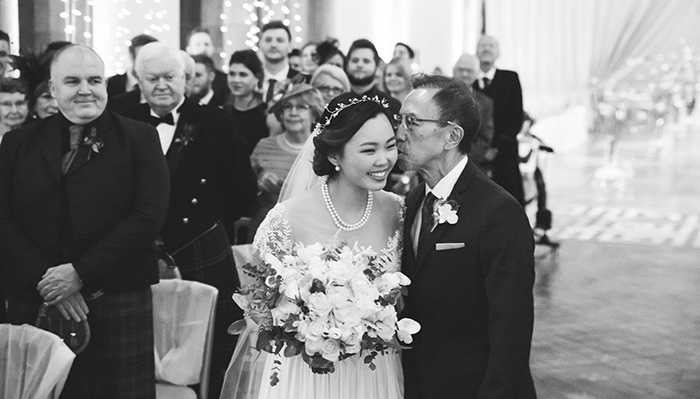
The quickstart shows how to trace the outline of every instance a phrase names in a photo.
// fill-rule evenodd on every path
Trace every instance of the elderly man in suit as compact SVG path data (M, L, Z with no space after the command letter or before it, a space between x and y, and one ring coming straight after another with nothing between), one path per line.
M233 224L239 217L253 215L257 207L257 181L248 158L246 144L238 134L235 123L228 114L219 109L201 105L185 97L185 75L182 54L162 43L156 42L145 45L137 55L136 70L147 103L138 105L123 113L128 117L153 124L157 128L162 148L168 164L171 182L170 206L161 235L164 250L172 255L184 279L198 281L215 286L220 292L216 311L210 391L212 397L218 397L224 373L235 347L236 337L226 333L230 323L242 317L242 312L231 299L233 292L239 285L227 230L231 233Z
M153 351L153 317L150 285L158 282L157 251L155 240L165 220L169 193L168 172L155 129L105 110L107 95L103 61L93 50L81 45L70 45L58 51L52 60L50 88L61 112L56 115L8 133L0 146L0 260L3 266L0 278L9 300L9 319L14 324L35 323L41 302L57 307L66 318L77 322L88 318L92 337L86 349L76 357L61 397L92 398L155 398L155 369Z
M494 133L493 110L493 100L481 92L473 90L472 85L476 80L479 74L479 61L477 57L471 54L463 53L459 58L453 69L453 77L465 83L472 93L479 106L481 119L481 124L475 136L472 141L471 149L469 153L470 157L475 163L487 176L491 177L491 163L497 154L497 150L492 147L492 142Z
M522 177L519 168L519 159L517 134L521 131L523 120L523 103L521 86L516 72L507 70L497 69L495 63L500 54L498 41L491 36L483 35L477 46L477 56L480 62L481 77L473 83L473 89L483 92L494 101L493 114L495 130L493 144L498 151L493 163L493 180L507 190L521 205L525 205Z
M397 135L400 167L405 170L417 170L426 181L407 195L407 212L402 270L411 280L403 316L412 318L421 324L421 331L416 335L412 349L402 352L406 398L532 398L536 396L529 366L529 358L533 325L534 243L528 220L521 206L504 190L481 173L468 155L472 138L479 127L479 110L473 96L463 83L447 77L425 75L412 81L414 89L406 97L401 110L401 123Z

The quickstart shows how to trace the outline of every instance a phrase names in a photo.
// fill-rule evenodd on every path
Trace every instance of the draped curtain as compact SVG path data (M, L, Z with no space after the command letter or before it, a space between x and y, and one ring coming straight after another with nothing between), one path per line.
M690 0L566 0L538 0L534 1L512 0L486 0L486 21L487 33L496 37L501 44L501 57L498 62L499 67L518 71L522 83L526 109L536 115L543 116L560 113L570 106L587 104L593 86L611 84L625 75L627 59L652 54L677 34L677 29L682 26L697 13L697 4Z

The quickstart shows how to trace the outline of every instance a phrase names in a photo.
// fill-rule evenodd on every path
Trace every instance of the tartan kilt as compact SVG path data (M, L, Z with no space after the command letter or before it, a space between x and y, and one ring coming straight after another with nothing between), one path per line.
M220 222L216 225L179 250L175 251L172 255L183 279L204 283L215 287L219 290L214 325L212 363L210 381L210 395L218 398L218 394L215 390L220 388L223 381L223 376L230 361L237 342L237 336L230 335L227 331L230 324L239 319L243 319L243 312L232 300L233 293L240 286L230 243L225 229Z
M95 398L115 399L122 398L155 398L155 377L152 292L150 287L139 290L121 293L107 293L87 303L89 309L88 320L91 331L91 339L85 351L76 356L60 399Z

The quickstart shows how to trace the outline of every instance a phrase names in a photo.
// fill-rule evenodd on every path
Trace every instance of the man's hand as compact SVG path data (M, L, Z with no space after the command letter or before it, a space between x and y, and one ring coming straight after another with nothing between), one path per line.
M37 287L39 294L43 297L44 301L50 305L54 305L65 300L69 297L79 292L82 287L82 282L79 277L72 264L69 263L49 268L43 276Z
M64 301L56 303L56 306L66 320L70 320L71 318L76 322L80 322L87 319L87 315L89 311L88 307L81 293L78 291L77 293L69 297Z

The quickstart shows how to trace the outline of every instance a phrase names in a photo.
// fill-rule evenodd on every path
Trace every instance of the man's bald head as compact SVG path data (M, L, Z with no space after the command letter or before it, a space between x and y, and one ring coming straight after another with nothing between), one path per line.
M471 88L471 86L477 78L479 73L479 59L475 55L464 53L458 59L453 69L453 77L458 80L464 82L467 86Z

